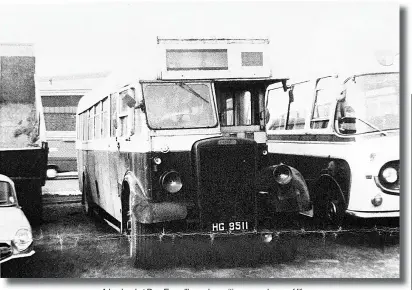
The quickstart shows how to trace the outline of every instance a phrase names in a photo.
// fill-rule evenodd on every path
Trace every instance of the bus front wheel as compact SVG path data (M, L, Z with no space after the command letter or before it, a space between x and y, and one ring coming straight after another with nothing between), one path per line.
M152 256L152 247L153 237L150 235L153 233L152 229L152 225L148 224L143 224L137 221L132 214L131 220L131 224L130 251L132 261L134 266L145 267L150 267Z

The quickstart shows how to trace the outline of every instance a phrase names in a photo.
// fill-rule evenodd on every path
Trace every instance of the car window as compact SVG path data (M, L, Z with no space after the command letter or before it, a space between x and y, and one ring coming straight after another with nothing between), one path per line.
M0 206L3 205L11 205L15 204L15 200L13 194L12 188L10 184L9 183L4 181L0 181Z

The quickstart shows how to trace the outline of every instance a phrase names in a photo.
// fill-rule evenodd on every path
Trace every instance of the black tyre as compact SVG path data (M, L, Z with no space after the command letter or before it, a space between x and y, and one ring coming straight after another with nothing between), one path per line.
M132 213L131 221L130 252L133 265L139 267L148 268L152 266L153 247L154 237L149 235L153 234L153 225L144 224L137 222Z
M325 228L330 227L336 227L341 226L343 222L345 217L346 207L346 203L341 193L337 189L332 187L328 188L324 187L320 189L319 194L314 204L314 215L320 225Z
M86 178L83 178L82 193L82 201L83 209L84 213L88 216L92 216L93 215L93 211L91 205L88 189L85 179Z

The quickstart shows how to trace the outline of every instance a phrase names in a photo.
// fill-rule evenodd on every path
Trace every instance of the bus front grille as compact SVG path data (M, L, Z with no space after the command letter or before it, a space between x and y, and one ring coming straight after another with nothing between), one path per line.
M213 224L219 223L242 222L248 222L250 230L254 222L255 210L255 188L256 154L257 146L255 142L251 140L232 138L212 138L201 141L194 145L195 168L197 184L198 200L201 224L204 230L211 230Z

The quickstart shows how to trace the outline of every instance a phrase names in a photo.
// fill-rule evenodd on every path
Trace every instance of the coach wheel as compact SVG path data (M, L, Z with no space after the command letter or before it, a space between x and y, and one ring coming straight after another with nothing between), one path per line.
M48 168L46 174L48 179L53 179L57 177L57 173L58 173L56 169L57 168L50 167L52 168Z
M345 202L342 196L339 192L333 190L329 191L323 190L323 194L321 194L319 199L315 203L315 215L319 220L322 225L327 226L338 226L342 224L345 214Z

